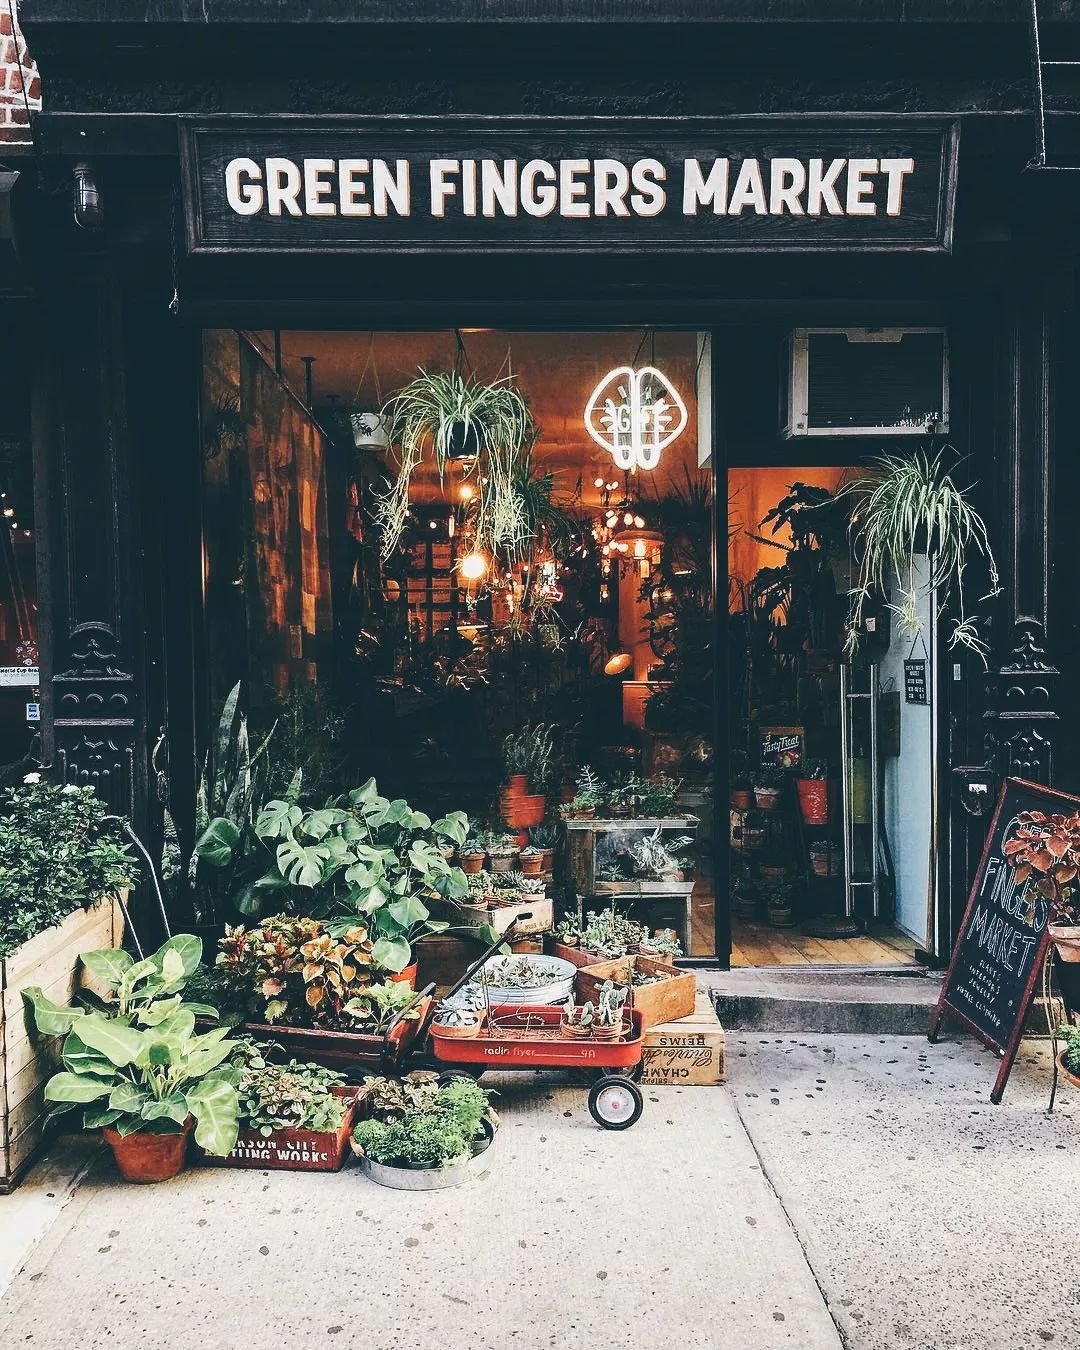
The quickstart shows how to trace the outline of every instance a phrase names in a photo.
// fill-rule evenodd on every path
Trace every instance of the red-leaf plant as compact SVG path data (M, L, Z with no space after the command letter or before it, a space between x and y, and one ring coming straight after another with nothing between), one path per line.
M1016 831L1003 847L1004 857L1014 869L1014 878L1018 886L1037 876L1034 890L1051 902L1051 921L1071 925L1080 924L1080 898L1077 881L1080 870L1080 811L1069 814L1029 811L1018 814Z

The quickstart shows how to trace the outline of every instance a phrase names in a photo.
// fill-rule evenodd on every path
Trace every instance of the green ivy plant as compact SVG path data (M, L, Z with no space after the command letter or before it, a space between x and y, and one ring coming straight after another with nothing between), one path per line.
M40 773L32 773L0 799L0 959L41 932L60 923L80 907L89 907L106 895L134 885L138 870L133 854L123 840L121 821L109 815L108 808L91 787L59 786L46 782Z

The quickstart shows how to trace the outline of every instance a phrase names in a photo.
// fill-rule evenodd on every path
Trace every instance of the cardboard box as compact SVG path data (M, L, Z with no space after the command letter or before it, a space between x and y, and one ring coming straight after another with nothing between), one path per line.
M643 1039L643 1061L642 1084L649 1086L685 1086L714 1085L725 1081L725 1033L719 1022L710 995L700 990L693 1014L680 1019L653 1026L645 1032Z

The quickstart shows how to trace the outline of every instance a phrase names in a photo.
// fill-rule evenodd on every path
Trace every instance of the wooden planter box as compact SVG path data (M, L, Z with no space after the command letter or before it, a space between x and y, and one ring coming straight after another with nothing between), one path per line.
M37 935L0 962L0 1195L11 1191L33 1159L41 1141L47 1109L43 1097L45 1082L57 1067L59 1038L41 1038L29 1025L21 989L39 985L46 997L59 1004L69 1004L80 984L94 988L94 982L81 970L78 959L81 952L121 946L124 925L123 912L116 898L100 902L88 911L79 909L59 925Z
M484 906L461 905L461 922L465 925L481 926L489 923L496 932L506 932L518 919L521 914L529 913L533 917L519 924L517 930L519 934L537 934L549 931L553 924L553 900L548 896L519 896L516 902L489 909Z
M398 1072L412 1048L418 1034L425 1022L431 1001L430 996L425 996L415 1005L419 1014L418 1018L400 1021L385 1034L334 1031L315 1028L304 1028L282 1024L244 1022L240 1029L260 1042L274 1042L281 1047L286 1056L343 1072L355 1066L362 1066L363 1072L392 1074Z
M672 966L640 955L629 955L582 968L575 979L576 998L579 1003L587 1001L598 1002L600 986L608 980L624 987L628 982L628 968L640 970L647 974L666 974L670 977L652 985L632 989L627 1005L641 1014L644 1029L685 1017L695 1012L696 978L692 972L679 972L672 975Z
M698 996L694 1012L676 1021L653 1025L643 1037L642 1063L643 1067L641 1082L650 1086L694 1086L719 1084L725 1080L725 1036L710 996L703 990Z
M327 1172L338 1172L344 1164L356 1110L355 1101L350 1101L340 1128L335 1132L288 1128L276 1130L267 1137L255 1128L240 1128L235 1148L224 1158L202 1153L201 1160L206 1165L238 1168ZM354 1095L352 1089L340 1087L333 1090L335 1096L350 1098Z

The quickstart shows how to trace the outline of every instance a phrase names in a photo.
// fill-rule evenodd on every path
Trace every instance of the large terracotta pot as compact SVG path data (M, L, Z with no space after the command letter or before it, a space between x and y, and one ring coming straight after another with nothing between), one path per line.
M528 779L526 774L518 774L509 776L506 787L502 790L508 795L513 796L522 796L527 794L528 790Z
M476 874L483 870L486 859L484 854L475 854L459 856L459 864L463 873L467 875L472 874Z
M1080 963L1080 926L1048 924L1048 932L1061 959L1067 963Z
M416 961L399 972L387 975L388 982L398 982L407 983L411 988L415 988L417 973L417 963Z
M181 1131L174 1134L154 1134L139 1132L123 1137L110 1126L103 1127L103 1136L111 1147L118 1169L126 1181L137 1183L155 1183L173 1178L183 1170L188 1142L195 1120L190 1116Z
M500 799L501 814L509 830L526 830L542 823L546 810L546 800L543 794L527 794L511 797L504 793Z

